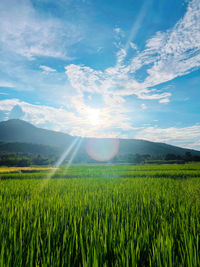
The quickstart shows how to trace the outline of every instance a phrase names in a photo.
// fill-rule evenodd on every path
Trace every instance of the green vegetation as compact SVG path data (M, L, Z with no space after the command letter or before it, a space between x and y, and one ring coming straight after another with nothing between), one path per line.
M134 154L119 154L109 161L109 163L122 164L139 164L143 163L150 164L174 164L176 163L181 164L189 162L200 162L200 156L196 155L192 155L190 152L186 152L185 155L179 156L181 155L169 154L165 156L161 156L153 157L147 154L146 155ZM17 167L25 167L32 166L36 165L45 166L49 165L54 166L62 154L63 153L57 154L53 154L45 156L38 154L24 153L18 152L16 153L0 152L0 166ZM86 164L97 163L97 161L93 159L89 156L83 153L78 153L74 158L73 162L77 164ZM62 164L64 165L68 163L70 159L71 155L67 155L69 156L64 160ZM1 145L0 148L1 150Z
M34 155L36 154L22 153L8 153L2 152L4 153L0 153L0 166L17 167L27 167L33 165L53 165L56 161L55 157L46 157L39 155L41 154Z
M22 161L18 162L18 157L24 157L24 166L35 165L43 165L54 164L59 157L63 154L76 139L77 137L62 133L43 129L34 126L27 122L17 119L11 119L11 120L0 122L0 165L15 166L22 166ZM116 156L111 160L117 164L126 163L136 164L145 162L160 163L164 164L166 160L173 163L177 162L182 163L192 161L200 161L200 151L182 148L162 143L157 143L143 140L131 139L119 139L119 150ZM112 139L90 138L82 138L78 152L73 162L81 164L95 163L95 160L90 157L86 152L89 143L95 140L95 143L103 149L107 149L110 142L112 143ZM66 164L71 158L73 151L66 156L64 164Z
M105 165L99 166L73 166L69 168L63 167L52 175L45 168L38 172L37 168L16 169L9 173L6 168L0 173L0 266L190 266L194 267L200 266L200 164L186 164L184 165L154 165L120 166ZM24 170L31 171L25 174Z

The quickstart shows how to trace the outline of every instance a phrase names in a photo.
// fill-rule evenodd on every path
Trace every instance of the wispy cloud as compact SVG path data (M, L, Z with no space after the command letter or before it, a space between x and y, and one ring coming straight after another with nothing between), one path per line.
M83 92L97 93L102 94L105 102L107 101L112 106L112 102L106 100L112 98L114 103L118 103L118 108L121 109L124 102L124 97L132 95L136 95L140 99L153 100L157 100L162 104L170 102L171 93L157 90L156 86L168 81L170 81L179 76L185 75L192 71L200 66L200 1L194 0L188 3L188 8L182 19L178 21L174 27L164 32L158 32L147 41L145 49L135 55L131 58L127 59L127 45L119 49L116 55L116 66L108 68L103 71L93 69L87 66L82 66L73 64L66 66L66 74L73 88L75 88L80 95ZM142 81L138 81L135 76L135 72L146 66L146 78ZM127 42L129 46L133 37L139 26L135 25L130 33L130 37ZM144 17L146 10L146 5L144 5L138 18L139 23ZM113 30L120 35L122 29L117 27Z
M0 92L0 95L8 95L8 93L2 92Z
M40 65L40 69L44 70L43 71L48 73L49 72L56 72L56 69L54 69L48 66L42 65Z
M127 72L133 74L144 66L147 66L147 76L144 81L139 83L135 82L130 87L120 91L121 94L135 94L136 90L140 91L144 90L144 94L147 87L150 93L151 92L151 88L158 85L171 80L179 76L182 76L187 74L200 66L200 3L198 0L194 0L189 3L187 11L183 18L179 21L176 24L173 28L165 32L158 32L150 39L146 43L146 48L135 57L133 57L130 64L126 66ZM169 95L164 94L160 102L163 103L169 102ZM143 94L138 96L141 97L146 96ZM156 94L154 95L157 100Z
M0 87L9 88L14 88L15 86L13 83L9 82L1 82L0 80Z
M82 37L80 30L73 24L65 21L64 25L61 20L54 17L45 17L36 11L30 1L26 1L2 0L0 4L0 43L3 49L30 59L41 56L45 57L64 58L70 58L67 48L76 43L79 42Z
M125 36L123 31L120 27L116 27L115 29L114 27L114 32L118 35L122 36L123 38Z
M170 102L169 98L165 98L158 101L161 103L169 103Z
M158 32L154 37L147 41L146 50L141 54L151 61L151 58L154 58L153 66L147 70L148 76L144 82L148 86L154 86L158 84L166 82L180 76L187 74L195 69L200 66L200 4L199 0L194 0L189 3L187 11L183 18L179 21L176 24L172 29L164 33Z

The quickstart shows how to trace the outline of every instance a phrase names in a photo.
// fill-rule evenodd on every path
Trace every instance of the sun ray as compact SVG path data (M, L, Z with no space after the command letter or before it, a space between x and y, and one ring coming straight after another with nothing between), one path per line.
M77 143L78 141L78 144L73 153L71 158L69 162L72 163L72 159L73 161L75 150L77 154L77 150L78 152L77 146L79 149L80 145L80 137L76 137L71 144L61 156L55 164L55 168L51 171L43 182L38 193L41 193L42 189L47 185L50 180L57 171L65 159L69 154L75 146ZM68 162L67 169L68 169L70 165L69 164Z
M67 165L67 170L69 168L73 161L73 160L77 153L79 149L82 142L83 138L80 138L77 145L74 150L72 155Z
M76 137L72 143L71 144L61 156L55 164L55 167L57 168L61 167L60 166L67 156L71 151L78 141L78 139L81 137Z

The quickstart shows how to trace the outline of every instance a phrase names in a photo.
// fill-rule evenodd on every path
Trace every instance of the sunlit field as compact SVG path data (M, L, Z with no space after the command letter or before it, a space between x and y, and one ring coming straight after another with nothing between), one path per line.
M0 174L11 173L26 173L31 172L29 173L33 172L50 171L56 168L48 167L0 167Z
M72 166L68 169L63 167L56 171L52 170L30 168L26 171L19 169L10 171L6 169L0 171L0 266L193 266L200 266L200 164L187 164L183 165L154 165L120 166L105 165L93 166Z

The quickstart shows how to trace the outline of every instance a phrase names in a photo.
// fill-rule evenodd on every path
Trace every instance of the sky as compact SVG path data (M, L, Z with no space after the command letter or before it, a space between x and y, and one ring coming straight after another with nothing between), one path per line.
M0 0L0 121L15 118L23 119L39 127L63 132L76 136L134 138L166 143L179 146L200 150L200 0L145 0L57 0Z

